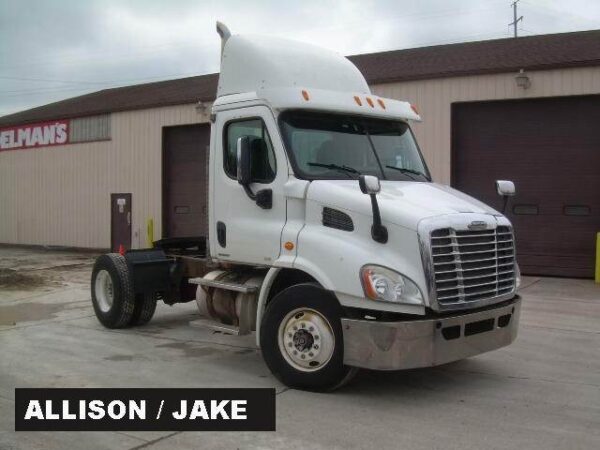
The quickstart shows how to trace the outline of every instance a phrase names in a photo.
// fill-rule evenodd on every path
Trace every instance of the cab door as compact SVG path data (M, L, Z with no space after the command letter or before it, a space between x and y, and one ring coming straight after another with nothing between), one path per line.
M228 111L218 112L213 132L214 146L212 154L213 160L210 167L211 201L210 240L211 254L219 260L262 265L270 265L279 257L281 248L281 233L286 221L286 200L283 194L283 187L288 177L287 161L274 118L270 110L262 105ZM251 163L254 182L249 185L249 193L237 180L237 140L242 137L248 137L251 141ZM263 201L258 202L251 198L252 194L260 196ZM269 197L269 189L271 197L271 205L265 204L264 200Z

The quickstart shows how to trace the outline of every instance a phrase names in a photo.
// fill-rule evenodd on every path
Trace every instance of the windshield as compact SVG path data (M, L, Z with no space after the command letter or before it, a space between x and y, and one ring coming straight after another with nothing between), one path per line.
M403 180L430 181L430 176L408 124L401 121L374 119L354 116L298 111L289 111L281 115L281 128L286 147L291 158L297 175L305 179L335 179L356 178L359 174L375 175L382 179L391 180Z

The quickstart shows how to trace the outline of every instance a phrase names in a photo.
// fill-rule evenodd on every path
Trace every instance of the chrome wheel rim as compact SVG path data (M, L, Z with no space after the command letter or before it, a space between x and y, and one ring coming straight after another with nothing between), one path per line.
M314 372L325 366L332 358L335 347L335 336L333 328L325 316L313 309L305 308L298 308L287 314L281 322L278 331L278 342L280 351L286 361L297 370L305 372Z
M95 285L95 294L98 306L102 312L107 313L112 307L114 299L114 291L112 279L108 271L104 270L100 270L96 276Z

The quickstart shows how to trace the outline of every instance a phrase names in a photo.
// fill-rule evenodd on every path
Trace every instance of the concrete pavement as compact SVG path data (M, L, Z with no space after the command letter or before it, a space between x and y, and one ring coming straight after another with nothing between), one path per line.
M188 325L199 316L193 303L169 307L160 303L156 316L148 326L123 330L106 330L96 321L89 298L89 278L92 260L89 255L0 248L0 269L11 268L31 277L0 285L0 449L21 448L88 448L92 449L263 448L344 448L479 449L483 448L572 449L600 448L600 287L591 281L548 278L526 278L521 293L524 298L520 336L511 347L436 368L387 373L362 371L351 385L332 394L317 394L288 389L273 378L253 345L253 337L232 337ZM277 432L269 433L114 432L76 433L14 433L14 387L275 387L277 391Z

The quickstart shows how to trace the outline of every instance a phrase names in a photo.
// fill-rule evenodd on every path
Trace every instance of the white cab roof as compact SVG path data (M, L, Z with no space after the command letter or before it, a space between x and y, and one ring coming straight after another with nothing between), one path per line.
M217 97L248 92L259 92L265 89L300 87L336 91L355 92L365 94L370 93L369 87L359 70L346 58L332 51L308 44L283 39L251 35L235 35L228 38L225 43L222 57L220 74L217 92Z
M389 99L385 99L372 95L369 86L360 71L345 57L335 52L312 45L284 39L253 35L231 35L224 25L218 24L218 29L222 36L222 48L221 67L217 92L217 98L213 105L215 109L229 105L255 101L265 101L276 109L306 109L337 112L409 120L420 120L419 116L411 107L410 103Z

